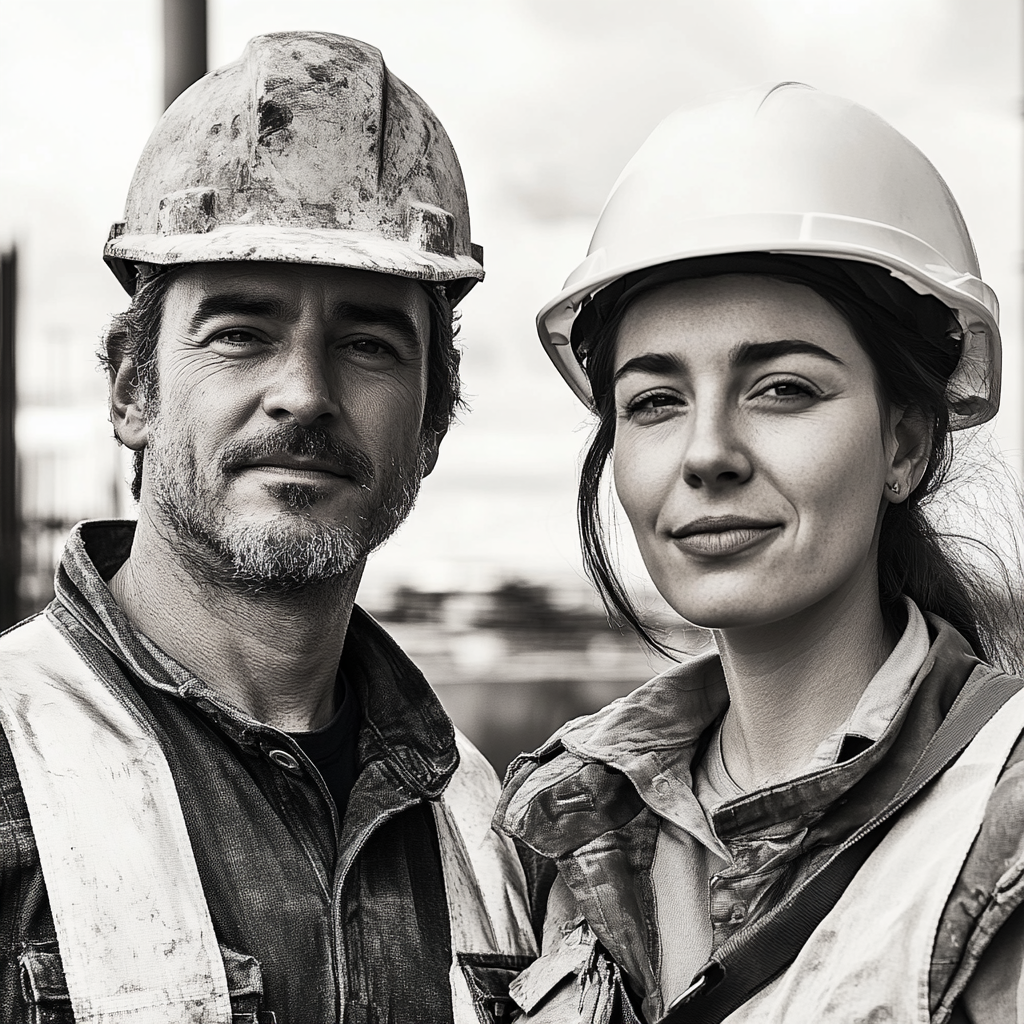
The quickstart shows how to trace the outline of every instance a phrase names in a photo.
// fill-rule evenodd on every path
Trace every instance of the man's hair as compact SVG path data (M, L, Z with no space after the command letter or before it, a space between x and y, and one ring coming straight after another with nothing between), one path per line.
M170 267L139 283L128 309L114 316L106 330L98 357L112 379L126 359L134 368L133 391L155 410L159 397L159 383L157 371L157 344L161 327L164 302L169 289L187 264ZM424 282L423 286L428 299L430 332L427 369L427 388L421 435L439 441L465 406L461 391L460 367L461 352L455 343L458 333L457 317L443 285ZM144 451L135 451L131 491L136 500L140 498L144 458Z

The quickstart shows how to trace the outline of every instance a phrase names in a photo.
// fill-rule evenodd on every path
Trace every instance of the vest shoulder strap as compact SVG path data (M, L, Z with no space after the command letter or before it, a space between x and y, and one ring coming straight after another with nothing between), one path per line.
M223 964L173 778L158 739L135 707L105 683L44 613L0 636L0 724L9 742L25 797L44 875L75 1018L79 1024L230 1024L231 1010Z

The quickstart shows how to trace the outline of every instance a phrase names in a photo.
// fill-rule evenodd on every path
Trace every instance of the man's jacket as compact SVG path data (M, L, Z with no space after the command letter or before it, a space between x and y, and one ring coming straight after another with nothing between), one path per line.
M1024 993L1017 993L1024 948L1024 878L1024 750L1018 741L1024 717L1019 698L991 731L981 733L961 759L911 804L781 981L727 1020L737 1022L884 1020L1013 1024L1024 1020ZM647 1020L658 1021L667 1010L659 985L663 927L686 928L686 922L659 922L651 876L661 820L639 791L667 791L688 775L711 726L725 709L718 658L707 657L670 670L595 715L571 722L535 753L512 764L495 825L522 845L534 879L534 913L545 918L542 956L513 984L513 995L537 1023L615 1020L622 986ZM759 919L889 801L913 767L969 677L995 683L1002 673L977 661L960 635L942 620L928 616L932 642L911 698L876 743L852 750L836 765L720 805L709 822L731 861L706 882L714 950ZM871 1006L862 1012L841 995L846 985ZM693 721L678 711L690 706Z
M514 855L475 827L472 800L494 798L494 781L478 754L465 744L462 769L454 730L426 682L388 636L365 614L355 609L342 657L347 682L358 690L362 709L356 781L342 822L317 771L291 738L244 715L131 628L104 584L127 556L134 527L129 523L85 523L72 534L57 574L55 598L39 623L18 626L0 638L0 654L28 636L54 635L69 659L129 713L162 754L188 839L172 851L194 867L212 926L215 954L222 963L232 1024L327 1024L331 1022L417 1024L502 1019L507 982L530 960L533 944L523 907L522 876ZM0 735L0 1019L7 1024L57 1024L74 1020L40 849L29 807L7 735ZM497 940L479 956L460 947L462 936L481 917L485 890ZM132 952L132 929L113 922L83 955L87 973L90 954ZM446 789L458 794L470 817L460 820L445 803ZM33 746L32 722L22 724L20 742ZM159 879L163 864L145 866ZM221 1020L198 1012L190 1020ZM75 713L90 715L89 699ZM153 1019L140 1012L124 1021Z

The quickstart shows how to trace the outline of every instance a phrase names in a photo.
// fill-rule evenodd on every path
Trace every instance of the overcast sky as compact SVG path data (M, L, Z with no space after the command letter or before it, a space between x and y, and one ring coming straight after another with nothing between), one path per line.
M1020 3L1016 0L494 0L287 0L209 0L211 67L233 60L255 33L300 28L340 32L377 44L391 69L434 106L460 153L471 202L474 239L485 247L488 278L464 303L465 375L474 410L450 436L411 521L370 566L367 589L408 581L423 586L483 586L504 576L520 575L571 583L577 579L573 510L577 455L586 438L586 413L550 367L536 339L532 317L582 258L603 199L622 166L665 113L704 94L772 80L801 80L874 108L919 146L946 177L971 229L985 276L1002 298L1005 357L1004 405L995 436L1015 465L1021 450L1021 138ZM80 390L97 438L104 436L101 381L92 368L92 354L102 322L126 300L99 257L110 223L119 218L134 165L161 107L159 0L0 0L0 244L17 239L23 258L20 360L26 376L61 372L85 383ZM22 418L23 445L42 444L46 417Z

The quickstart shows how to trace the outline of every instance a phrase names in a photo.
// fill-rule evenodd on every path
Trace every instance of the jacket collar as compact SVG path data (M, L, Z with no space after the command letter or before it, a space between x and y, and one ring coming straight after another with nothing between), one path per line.
M380 757L390 764L397 778L419 796L429 799L441 794L458 765L458 756L452 724L422 674L370 615L354 607L339 666L359 696L363 717L360 735L360 756ZM150 639L136 632L105 584L129 556L135 527L132 521L113 520L80 522L70 534L56 574L53 608L58 619L67 623L67 618L105 647L136 681L178 695L216 717L222 726L236 735L278 733L243 712L157 647Z

